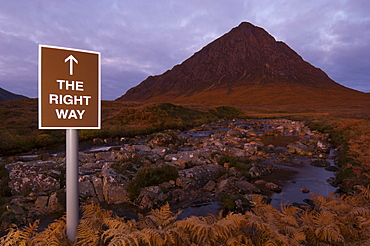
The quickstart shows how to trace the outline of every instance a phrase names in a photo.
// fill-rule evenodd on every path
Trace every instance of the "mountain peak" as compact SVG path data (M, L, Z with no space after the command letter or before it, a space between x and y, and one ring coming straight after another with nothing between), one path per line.
M274 88L296 88L301 87L305 90L311 90L334 89L341 90L346 89L332 80L321 70L304 61L296 52L283 42L278 41L262 28L255 26L248 22L243 22L236 27L207 45L179 65L175 66L170 70L161 75L149 77L137 86L131 89L118 100L131 101L147 101L156 102L160 101L175 102L189 102L201 100L205 103L216 103L221 98L232 104L236 101L244 101L237 97L247 96L252 91L257 91Z

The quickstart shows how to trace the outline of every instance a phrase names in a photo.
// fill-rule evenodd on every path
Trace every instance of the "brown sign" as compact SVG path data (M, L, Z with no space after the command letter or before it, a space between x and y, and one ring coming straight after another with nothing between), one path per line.
M39 129L100 129L101 119L101 87L100 52L95 52L44 45L39 45Z

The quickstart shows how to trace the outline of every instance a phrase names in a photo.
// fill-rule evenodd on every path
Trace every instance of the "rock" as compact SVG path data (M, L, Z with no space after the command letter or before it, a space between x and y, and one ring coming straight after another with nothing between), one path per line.
M195 186L195 181L193 179L185 177L181 177L177 178L175 182L176 186L178 186L182 188L186 188L190 186Z
M37 198L35 202L35 206L38 208L45 208L48 204L49 197L47 196L41 196L37 197Z
M230 137L234 137L238 138L243 136L243 133L240 131L232 129L231 129L226 132L226 136Z
M47 161L49 160L51 156L50 155L49 153L42 153L44 154L39 154L36 159L38 160Z
M267 182L263 180L257 180L253 183L256 185L265 185Z
M193 188L200 188L204 186L211 180L216 180L218 177L221 170L224 168L218 165L208 164L209 165L197 166L188 169L180 170L179 171L180 178L181 177L191 178L194 182L192 182Z
M58 196L56 192L54 192L54 194L53 192L49 198L49 206L52 210L57 211L63 210L64 209L58 198Z
M106 152L96 152L95 154L95 158L101 160L110 160L114 159L114 156L112 156L112 152L104 151Z
M294 154L305 156L312 156L313 154L312 150L307 146L302 144L288 144L287 147L287 151Z
M104 200L109 204L119 204L129 200L128 195L128 193L126 189L127 186L129 181L128 177L125 176L121 174L116 173L115 170L109 167L109 164L105 164L103 167L102 171L103 183L103 190Z
M236 188L238 189L241 194L259 193L262 192L255 186L249 182L244 180L237 180L235 184Z
M203 188L204 190L210 192L214 190L216 186L216 182L212 180L210 180Z
M217 186L217 190L218 192L223 191L234 193L246 194L255 193L259 193L260 191L259 189L252 184L245 180L241 180L233 177L230 177L226 179L219 182Z
M309 205L308 204L302 203L293 202L292 205L293 206L303 210L310 210L314 207Z
M135 199L134 203L137 204L140 209L150 209L158 207L164 204L164 203L168 197L162 192L160 187L158 186L150 186L142 189L139 196Z
M79 161L82 162L94 162L96 160L95 155L95 153L79 152L78 155ZM63 162L65 162L64 160Z
M133 146L137 152L138 151L143 152L149 151L153 150L148 146L144 145L133 145Z
M162 146L167 146L171 144L176 144L176 140L173 135L165 133L158 133L153 135L152 135L150 140L149 141L148 145L153 147L157 146L161 147Z
M265 184L265 187L270 190L277 193L280 193L282 190L281 186L278 185L274 183L270 182L269 182Z
M254 166L250 168L248 172L250 176L254 178L259 177L262 175L261 171L255 166Z
M310 192L306 187L302 187L301 190L302 193L309 193Z
M202 153L195 151L179 151L178 153L174 154L169 154L164 157L165 162L166 161L170 161L174 164L180 167L185 168L189 168L197 164L199 165L200 160L202 156L200 154ZM210 155L207 152L208 156Z
M60 185L60 179L63 179L62 173L58 169L58 165L53 161L37 161L35 162L25 162L27 163L19 162L13 163L6 165L6 167L9 173L9 186L13 195L28 195L31 191L38 192L46 192L55 191L61 188Z
M318 167L327 167L331 165L329 161L322 159L312 159L309 163L310 165Z
M170 189L175 187L175 186L174 182L170 183L172 182L164 182L160 184L159 187L161 188Z
M152 152L158 155L163 157L172 152L168 147L157 147L153 149L152 148Z
M225 148L228 153L232 156L241 157L250 156L250 151L249 151L242 149L231 147L227 147L229 148Z
M337 172L338 171L338 167L334 166L329 166L325 167L325 170L333 172Z
M95 138L91 141L93 141L94 145L98 145L99 146L104 144L104 143L103 139L99 138Z
M103 182L102 178L96 177L92 177L92 181L96 195L96 196L99 201L100 202L104 202L104 197L103 186Z
M183 159L179 159L173 158L174 160L170 163L172 163L177 166L183 168L192 168L190 167L194 166L191 161L187 161Z
M94 197L96 197L94 186L91 182L89 178L85 178L84 180L79 182L79 196L83 198ZM80 180L82 179L81 177Z
M13 213L18 215L21 214L25 213L25 210L21 207L13 205L7 205L6 207L8 211L13 212Z
M332 177L326 180L330 185L334 187L338 187L341 181L335 178L336 177Z

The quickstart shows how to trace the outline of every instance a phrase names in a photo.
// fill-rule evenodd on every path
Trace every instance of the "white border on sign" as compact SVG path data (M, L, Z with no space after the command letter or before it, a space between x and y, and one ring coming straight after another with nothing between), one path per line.
M101 53L99 52L77 49L63 47L39 44L38 53L38 121L39 129L101 129ZM41 75L41 51L43 47L57 49L74 51L79 52L97 54L98 56L98 126L96 127L42 127L41 124L41 96L42 98L41 91L41 80L42 82Z

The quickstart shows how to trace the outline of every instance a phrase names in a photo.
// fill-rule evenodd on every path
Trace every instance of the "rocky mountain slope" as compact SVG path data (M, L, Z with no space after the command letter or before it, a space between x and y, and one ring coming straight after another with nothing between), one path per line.
M277 41L263 29L248 23L244 22L232 30L209 44L179 65L158 76L150 76L136 87L132 88L117 100L123 101L190 103L231 104L237 105L246 104L257 104L261 105L311 103L325 103L329 101L356 100L360 98L368 100L369 95L344 87L330 79L326 73L308 63L285 43Z
M20 95L15 94L1 88L0 89L0 102L12 100L24 99L27 98L27 97Z

